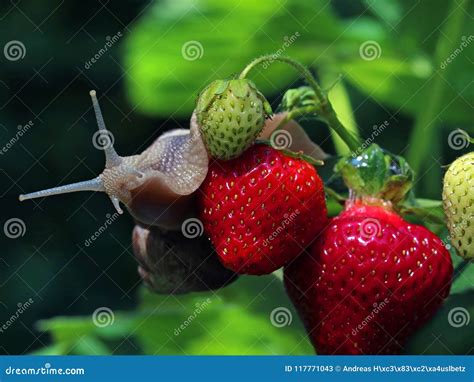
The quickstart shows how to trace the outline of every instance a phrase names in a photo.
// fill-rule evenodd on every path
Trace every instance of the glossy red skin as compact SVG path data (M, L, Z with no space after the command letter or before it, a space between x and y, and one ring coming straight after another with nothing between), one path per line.
M304 160L287 157L282 152L265 145L254 145L238 158L228 161L215 161L211 163L207 177L201 186L200 203L201 219L223 265L232 270L239 273L260 275L270 273L288 263L303 251L315 239L327 222L327 214L323 184L314 167Z
M285 269L285 286L304 323L317 354L398 354L403 347L408 336L435 314L444 299L449 293L453 268L450 255L437 236L422 226L410 224L396 214L379 207L357 205L333 219L312 248L311 255L301 256ZM367 229L372 221L374 230Z

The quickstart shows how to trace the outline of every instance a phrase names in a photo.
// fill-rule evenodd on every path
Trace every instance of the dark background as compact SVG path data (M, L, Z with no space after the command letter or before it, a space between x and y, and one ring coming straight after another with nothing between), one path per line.
M25 0L21 1L2 1L0 8L0 46L12 40L22 41L26 47L26 56L21 60L11 62L0 56L0 144L4 145L15 135L17 126L33 121L34 126L0 158L1 183L0 188L1 223L14 217L25 221L26 231L22 238L12 239L0 234L0 323L5 322L16 309L18 303L23 303L32 298L34 302L8 330L0 334L0 354L27 354L50 343L49 335L36 329L37 320L60 316L90 315L98 306L111 306L120 310L133 309L137 302L137 293L140 283L130 245L132 219L126 214L118 219L88 248L83 242L105 222L106 215L115 211L105 194L79 193L18 203L18 194L92 178L102 171L104 164L103 153L94 148L91 141L96 125L88 93L91 88L97 90L106 123L115 136L115 147L119 154L130 155L138 153L166 129L188 126L189 109L169 118L166 114L156 115L142 109L134 97L129 95L129 85L135 81L124 69L127 39L143 16L153 12L149 1L43 1ZM388 119L392 126L377 142L396 153L405 154L414 119L411 113L396 113L396 108L373 99L350 81L345 84L352 103L356 108L356 120L362 135L369 135L374 124ZM448 149L447 134L455 127L469 128L467 123L450 122L442 119L443 128L434 133L440 137L429 151L440 164L447 164L461 153ZM328 5L341 22L363 14L375 21L376 15L368 11L366 2L337 0ZM424 174L419 187L420 196L440 198L442 168L438 166L435 174ZM121 31L124 37L87 70L84 65L103 46L107 36L112 36ZM312 136L328 153L335 150L326 127L313 122ZM295 81L295 76L282 87L267 94L274 107L278 104L282 90ZM413 40L428 52L430 41L413 35ZM235 3L223 1L222 6L233 10ZM213 45L206 45L206 54L212 55ZM265 47L256 49L255 56L265 51ZM174 79L176 86L182 86L180 77ZM196 29L205 29L210 27L201 23ZM189 95L198 94L193 87ZM211 66L208 75L213 78Z

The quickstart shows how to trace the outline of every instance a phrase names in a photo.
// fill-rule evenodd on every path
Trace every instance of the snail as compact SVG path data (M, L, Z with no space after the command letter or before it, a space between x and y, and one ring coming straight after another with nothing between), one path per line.
M197 217L195 194L206 177L210 158L197 122L196 113L192 115L189 129L175 129L160 135L142 154L123 157L118 155L114 148L111 133L107 130L97 98L96 93L93 89L90 93L98 126L97 139L105 154L105 168L101 174L94 179L56 187L19 196L20 201L81 191L106 192L118 213L122 214L121 202L137 222L132 233L132 247L138 263L138 271L146 285L157 293L176 294L220 288L234 281L237 275L223 267L218 260L210 242L204 235L191 239L181 232L183 222L187 219ZM267 120L259 138L272 141L278 131L285 130L290 134L287 149L298 151L324 159L325 153L311 141L301 126L293 120L286 121L287 114L280 113Z
M167 229L175 229L179 227L183 219L192 214L193 198L192 194L196 191L206 176L208 167L208 155L193 115L190 129L177 129L164 133L145 150L141 154L124 157L119 156L114 149L110 133L106 128L95 91L93 89L90 93L98 125L98 141L101 145L105 154L105 170L94 179L48 189L19 196L19 201L81 191L105 192L109 197L118 213L123 214L120 203L124 204L133 217L139 222L146 225L152 225Z
M177 294L219 288L235 280L237 276L222 266L218 260L209 241L204 237L186 238L180 230L183 220L190 216L194 216L194 193L203 181L207 173L208 165L208 155L195 120L192 116L190 129L177 129L164 133L140 154L126 157L119 156L114 149L112 137L106 128L95 91L90 92L98 126L98 140L105 153L105 170L94 179L57 187L19 196L20 201L80 191L106 192L118 213L123 213L120 203L124 204L136 221L132 236L132 247L138 263L138 271L145 284L156 293Z

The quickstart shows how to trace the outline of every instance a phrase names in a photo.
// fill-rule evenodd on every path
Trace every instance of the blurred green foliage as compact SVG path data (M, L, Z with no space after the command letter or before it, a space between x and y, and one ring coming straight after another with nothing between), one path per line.
M0 234L0 324L15 312L17 303L33 298L35 302L6 332L0 334L0 353L87 354L312 354L312 349L279 280L272 276L258 278L246 277L219 292L176 297L151 295L141 289L130 247L132 219L123 216L87 249L83 244L113 210L106 197L81 194L18 205L18 193L96 176L103 168L103 156L90 144L95 125L87 91L96 87L107 124L114 135L118 153L137 154L162 132L177 126L186 127L198 92L212 80L236 75L251 59L262 54L281 52L307 64L320 79L343 122L365 138L372 134L374 126L389 121L389 126L375 141L396 154L416 153L422 145L430 151L418 158L417 196L440 199L442 167L467 150L452 150L446 137L457 127L474 134L472 70L474 44L469 44L446 66L441 52L455 53L465 39L472 36L473 1L461 1L465 8L452 27L452 1L364 0L301 0L263 1L177 0L145 1L133 0L103 4L92 0L67 2L25 0L18 4L1 3L2 46L12 39L26 43L26 58L13 62L0 58L0 136L4 145L14 136L18 125L32 120L35 126L0 159L2 175L1 204L2 222L11 217L23 218L28 228L24 237L12 241ZM456 280L450 297L435 319L414 337L407 353L467 353L473 349L472 325L456 329L448 324L447 315L452 307L465 306L473 313L474 268L469 268ZM277 62L252 73L252 78L276 108L285 89L302 83L295 72ZM315 120L301 121L311 137L329 153L346 151L341 141L332 141L327 127ZM426 119L426 103L437 90L436 114L422 128L422 139L410 140L414 125ZM92 312L103 305L115 311L114 324L101 328L93 325ZM292 324L279 329L271 324L269 316L274 308L287 307L293 314ZM84 66L118 30L125 36L90 68ZM179 336L173 333L208 297L212 301ZM361 50L366 42L375 42L381 48L374 59L362 59ZM185 45L190 42L198 42L198 59L186 59ZM331 179L331 161L320 170L326 180ZM445 237L445 228L425 222L431 229ZM440 77L436 89L431 83Z
M132 340L138 350L145 354L228 355L260 355L311 354L312 350L300 322L291 318L296 317L296 313L284 291L281 281L274 276L268 276L242 278L230 286L213 293L195 293L184 296L157 296L144 291L141 303L136 311L116 313L112 324L102 328L95 326L89 317L79 318L57 318L39 323L39 329L51 331L54 341L51 348L42 349L39 353L82 354L116 354L128 349Z
M225 355L306 355L314 353L294 309L285 292L281 282L276 276L269 276L240 278L236 283L215 293L195 293L184 296L159 296L143 291L138 309L132 312L121 312L114 314L114 321L104 327L96 327L90 317L58 318L40 322L37 328L50 332L54 343L34 354L127 354L131 351L144 354ZM471 354L473 342L469 335L471 328L467 325L453 326L448 318L451 310L464 307L472 317L474 313L474 271L465 273L453 283L452 292L434 318L412 338L406 349L405 354ZM456 265L460 263L459 258L452 256ZM281 313L282 309L288 309L291 314ZM276 318L277 311L281 314L280 319Z
M370 12L344 19L339 18L334 9L325 0L303 1L286 1L277 6L272 2L243 1L230 12L228 3L217 0L190 0L174 1L170 0L157 3L139 22L128 39L125 54L125 63L130 75L127 79L132 103L146 114L165 116L188 116L192 111L197 93L215 77L228 77L239 72L248 62L259 55L277 52L288 38L297 33L301 35L283 52L322 72L342 73L349 82L376 101L414 116L423 107L428 89L423 90L423 85L441 63L433 61L438 36L437 30L449 8L449 3L443 0L425 1L415 6L411 1L365 1ZM474 59L474 47L470 47L454 61L452 71L456 73L443 95L443 116L447 121L469 123L474 121L471 106L474 99L474 90L466 84L471 80L471 66ZM278 93L297 77L290 69L274 70L270 67L257 82L264 92ZM376 41L380 47L380 58L364 61L359 54L360 45L367 41ZM201 59L182 60L181 49L187 41L198 41L202 46ZM462 34L467 37L469 25L466 21Z

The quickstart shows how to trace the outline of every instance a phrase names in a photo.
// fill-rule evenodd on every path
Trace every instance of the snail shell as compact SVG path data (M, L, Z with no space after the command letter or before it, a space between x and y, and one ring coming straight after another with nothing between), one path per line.
M223 267L219 261L209 240L203 236L190 238L183 235L182 231L167 231L155 226L146 228L136 225L132 234L133 251L139 264L138 271L145 284L156 293L171 294L177 294L218 289L236 280L237 274Z

